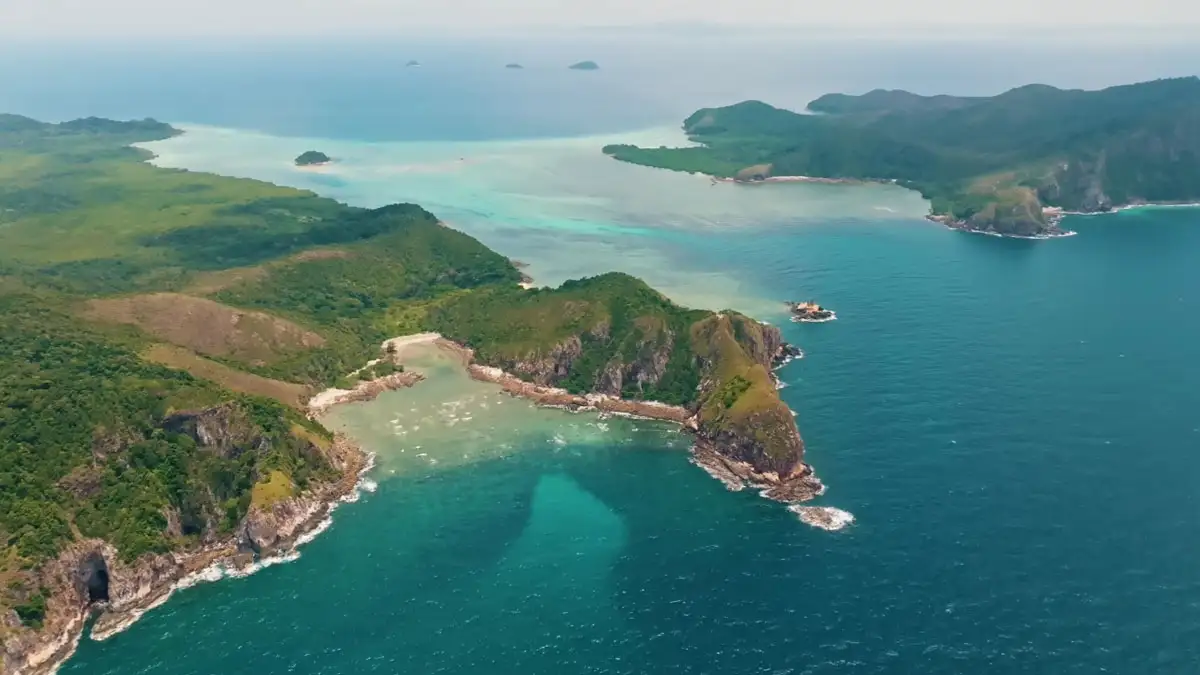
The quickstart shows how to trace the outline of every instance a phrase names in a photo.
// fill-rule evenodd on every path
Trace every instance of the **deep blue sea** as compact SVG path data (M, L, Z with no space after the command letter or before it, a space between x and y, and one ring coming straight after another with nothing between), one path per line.
M747 492L731 493L691 464L669 429L531 410L452 378L337 412L329 421L379 452L378 489L337 511L333 526L290 563L180 592L126 631L104 642L84 640L64 674L125 675L432 673L463 675L915 673L1193 673L1200 664L1200 209L1146 209L1066 221L1079 236L1050 241L1017 241L962 234L923 221L911 194L880 187L796 186L794 191L740 192L595 158L590 139L673 126L696 107L755 97L796 107L825 91L904 87L926 92L989 93L1031 81L1091 86L1200 71L1200 49L1172 44L1045 44L908 43L740 44L735 64L679 37L663 41L375 45L338 48L178 46L153 58L137 48L35 54L29 70L0 72L0 109L56 120L85 114L156 118L202 126L160 151L165 162L286 182L356 202L417 198L502 252L532 257L534 276L551 280L604 265L636 271L689 302L733 305L778 323L808 355L781 372L814 466L830 490L819 502L854 512L856 524L833 533L807 527L786 510ZM292 147L318 142L346 156L344 175L288 174ZM810 296L838 311L836 323L802 326L783 321L779 301ZM445 426L414 441L416 423L462 404L478 416L441 415ZM461 154L484 168L441 171L438 157ZM564 65L587 57L602 63L597 73L567 72Z

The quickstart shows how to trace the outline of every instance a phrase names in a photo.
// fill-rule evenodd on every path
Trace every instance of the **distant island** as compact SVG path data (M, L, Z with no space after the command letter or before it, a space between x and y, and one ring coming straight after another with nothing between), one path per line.
M1066 235L1058 225L1063 213L1092 213L1148 203L1190 203L1200 201L1200 78L1186 77L1113 87L1098 91L1064 90L1045 85L1026 85L992 97L926 96L903 91L877 89L862 95L827 94L809 103L806 115L754 101L697 111L683 122L687 135L702 147L662 148L610 145L603 151L622 161L743 182L778 180L889 181L918 191L931 202L930 218L955 229L996 235L1041 238Z
M312 150L304 152L295 158L294 162L296 166L314 166L328 164L333 160L323 152Z
M422 64L418 61L414 60L411 60L406 63L406 67L418 67Z
M570 64L569 69L578 70L585 70L590 71L600 69L599 65L593 61L582 61L571 65Z
M504 67L507 69L523 69L522 65L518 63L509 63Z

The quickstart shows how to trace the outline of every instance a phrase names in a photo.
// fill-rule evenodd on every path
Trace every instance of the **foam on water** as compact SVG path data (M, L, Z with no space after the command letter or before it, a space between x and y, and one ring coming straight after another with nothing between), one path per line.
M838 508L823 506L814 506L792 505L787 508L797 515L801 521L811 526L830 531L837 531L846 527L855 521L853 514Z

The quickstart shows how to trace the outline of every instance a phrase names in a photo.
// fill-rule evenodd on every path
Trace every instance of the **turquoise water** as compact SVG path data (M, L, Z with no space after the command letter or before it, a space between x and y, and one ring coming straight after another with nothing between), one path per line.
M432 377L417 388L335 411L329 421L378 451L377 490L338 510L333 526L291 563L181 592L125 632L100 643L85 640L64 674L625 673L1190 673L1200 658L1200 509L1200 393L1200 209L1149 209L1068 221L1079 236L1040 243L954 233L919 219L925 206L907 192L876 187L778 186L748 189L615 164L589 150L601 136L663 137L670 129L639 123L626 132L588 128L578 136L516 142L473 138L425 144L346 138L312 127L295 136L204 128L155 147L163 164L275 180L365 204L412 198L509 255L526 259L540 282L608 267L639 273L689 304L745 309L777 323L808 355L781 372L816 469L830 489L820 502L854 512L856 524L836 534L808 528L778 504L729 491L687 462L684 439L667 427L539 410L472 382L434 353L412 357ZM780 300L809 296L837 310L839 321L818 326L783 323ZM329 175L298 174L286 161L314 139L344 161Z

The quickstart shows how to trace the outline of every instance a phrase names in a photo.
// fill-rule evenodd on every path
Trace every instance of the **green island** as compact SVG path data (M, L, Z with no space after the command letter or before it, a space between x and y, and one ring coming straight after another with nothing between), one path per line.
M308 150L296 157L294 161L295 165L301 167L327 164L332 161L330 157L323 152L312 150Z
M580 61L569 66L569 69L590 71L599 70L600 66L594 61Z
M328 387L350 388L375 377L404 386L414 382L380 345L395 336L432 331L473 350L476 364L504 369L521 380L574 392L672 404L685 411L708 460L782 490L791 480L811 492L815 485L791 411L779 399L770 368L789 353L777 329L732 311L716 312L682 309L635 277L612 273L535 291L520 288L522 274L511 261L410 203L365 209L259 181L154 167L133 143L169 138L179 131L156 121L117 122L93 118L55 124L0 114L0 510L0 638L5 672L45 673L70 652L89 615L100 613L95 630L105 630L165 595L177 581L217 560L239 564L289 547L351 489L366 461L363 453L307 415L309 398Z
M894 182L920 192L931 204L931 218L963 230L1014 236L1043 237L1064 234L1057 224L1062 212L1102 212L1131 204L1200 202L1200 78L1186 77L1112 87L1098 91L1065 90L1043 85L1023 86L992 97L923 96L904 91L875 90L862 95L827 94L807 104L811 114L800 114L755 101L697 111L684 121L684 130L698 146L681 148L645 148L628 145L608 145L603 152L627 162L742 181L787 177Z

